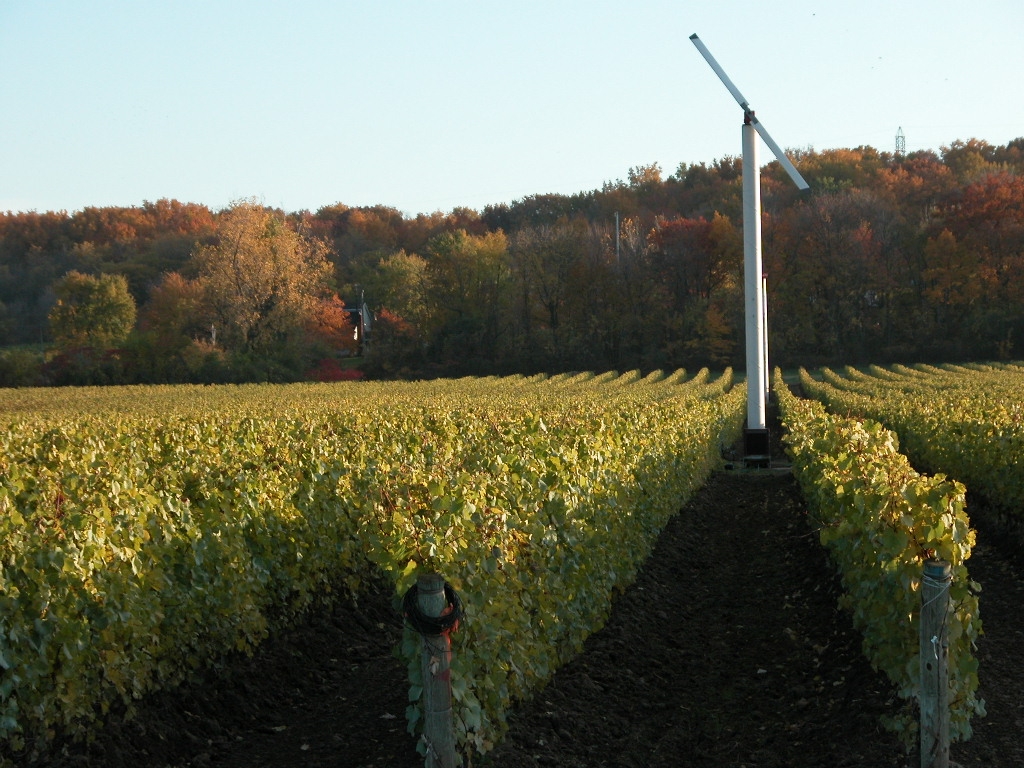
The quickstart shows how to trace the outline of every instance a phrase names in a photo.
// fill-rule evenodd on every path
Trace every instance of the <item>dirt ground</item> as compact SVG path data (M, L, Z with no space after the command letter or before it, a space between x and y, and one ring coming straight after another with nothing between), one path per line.
M836 581L807 521L797 486L784 468L752 471L739 468L718 473L667 526L634 585L618 598L606 627L588 640L583 654L559 671L546 688L514 711L508 736L489 756L474 759L476 768L695 766L883 767L919 764L878 723L901 706L889 686L865 661L846 615L836 610ZM407 687L402 666L391 653L402 626L385 588L379 585L354 606L346 603L268 641L255 658L233 660L188 688L152 698L133 722L112 725L90 746L65 746L21 764L35 766L290 768L294 766L423 766L404 721ZM1024 623L1019 610L1024 603L1020 561L983 536L969 564L972 577L982 583L981 609L986 633L979 643L982 691L990 714L975 722L975 738L951 748L952 761L963 766L1024 766Z

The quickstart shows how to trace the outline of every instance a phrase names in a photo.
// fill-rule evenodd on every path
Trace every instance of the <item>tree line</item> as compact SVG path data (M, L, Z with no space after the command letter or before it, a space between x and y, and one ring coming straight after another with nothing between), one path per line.
M0 365L0 384L209 381L277 381L343 377L353 357L370 376L411 376L743 365L741 160L728 157L710 163L683 164L666 178L657 164L630 168L627 177L575 195L537 194L502 205L407 216L392 207L331 205L315 211L284 212L244 199L221 211L168 199L133 207L0 214ZM762 237L768 292L771 363L785 366L1011 358L1024 334L1024 137L999 147L977 139L954 142L939 152L885 153L870 147L796 152L792 157L812 189L798 193L776 161L762 169ZM360 317L349 310L372 310L372 332L360 338Z

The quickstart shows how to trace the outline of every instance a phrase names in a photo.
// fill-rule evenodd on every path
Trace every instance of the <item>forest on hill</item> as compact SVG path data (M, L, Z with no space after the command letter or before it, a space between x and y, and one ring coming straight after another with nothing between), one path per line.
M135 207L87 208L78 212L0 212L0 385L324 380L356 375L409 376L743 366L741 160L728 156L708 164L682 165L667 178L657 164L630 168L627 177L575 195L537 194L506 204L411 216L387 206L350 207L340 203L311 211L285 212L245 199L223 210L165 199ZM954 142L940 152L886 153L870 147L794 152L792 158L812 189L798 192L776 161L762 171L762 231L772 366L1019 358L1024 336L1024 136L1000 147L975 139Z

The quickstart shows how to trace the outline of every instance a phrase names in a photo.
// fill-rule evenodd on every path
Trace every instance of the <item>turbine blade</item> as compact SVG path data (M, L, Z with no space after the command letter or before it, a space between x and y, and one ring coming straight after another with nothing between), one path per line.
M689 37L708 63L742 108L746 111L750 110L749 104L729 78L696 33Z
M803 191L809 189L809 185L776 142L771 137L758 119L751 114L751 120L755 129L774 154L799 189Z
M750 108L749 103L729 78L695 32L690 38L692 42L702 55L745 112L745 116L753 125L761 137L770 148L796 185L801 190L809 190L809 185L804 179L776 142L771 137Z

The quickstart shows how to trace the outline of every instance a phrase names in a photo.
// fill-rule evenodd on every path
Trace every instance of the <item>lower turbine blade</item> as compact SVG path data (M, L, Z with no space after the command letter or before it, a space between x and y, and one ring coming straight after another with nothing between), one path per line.
M809 189L809 185L776 142L770 136L759 120L753 118L752 122L758 133L782 165L796 185L801 190L805 190Z

